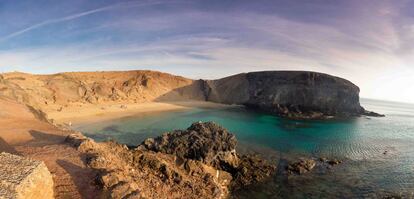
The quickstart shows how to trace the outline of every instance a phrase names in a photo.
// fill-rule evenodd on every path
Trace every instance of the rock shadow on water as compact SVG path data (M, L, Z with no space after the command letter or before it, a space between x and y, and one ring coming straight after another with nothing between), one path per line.
M102 131L114 133L124 133L124 131L120 130L118 125L110 125L112 126L108 126L102 129Z

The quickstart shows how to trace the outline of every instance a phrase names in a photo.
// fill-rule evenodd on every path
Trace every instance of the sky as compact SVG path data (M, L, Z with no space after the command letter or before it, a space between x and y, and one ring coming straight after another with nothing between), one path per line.
M162 71L196 79L215 79L242 72L269 70L308 70L326 73L346 78L360 87L362 97L407 102L414 102L414 0L223 0L69 0L0 0L0 72L19 71L34 73L54 73L66 71L132 70L145 69Z

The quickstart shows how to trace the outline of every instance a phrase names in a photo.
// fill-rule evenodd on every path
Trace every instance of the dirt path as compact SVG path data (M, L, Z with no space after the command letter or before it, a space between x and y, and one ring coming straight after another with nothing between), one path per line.
M0 99L0 152L3 151L28 157L38 160L44 161L53 176L55 189L55 198L98 198L99 192L94 185L94 179L95 175L94 171L85 167L82 155L72 147L64 143L64 139L69 132L60 130L49 124L36 119L25 106L5 99Z

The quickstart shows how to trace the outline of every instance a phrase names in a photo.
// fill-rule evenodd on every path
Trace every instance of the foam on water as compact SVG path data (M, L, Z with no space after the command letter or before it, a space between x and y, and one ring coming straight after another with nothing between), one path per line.
M87 135L98 140L104 140L112 138L129 145L137 145L146 138L157 136L167 131L187 128L192 123L198 121L215 121L236 134L240 144L240 150L246 152L258 152L263 156L283 166L283 162L294 160L300 157L333 157L343 159L345 163L325 171L315 171L302 176L288 177L278 174L269 182L253 187L236 194L243 198L268 198L272 196L279 196L287 198L356 197L378 197L383 195L396 193L414 198L414 105L371 100L362 100L362 104L366 109L386 114L386 118L373 118L363 117L345 121L292 121L261 113L248 111L242 108L220 109L196 109L141 115L75 127Z

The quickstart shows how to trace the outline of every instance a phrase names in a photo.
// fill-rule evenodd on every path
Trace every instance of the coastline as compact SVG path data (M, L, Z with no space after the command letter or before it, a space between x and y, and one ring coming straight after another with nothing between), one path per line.
M228 105L203 101L174 101L172 102L155 102L133 103L126 103L94 104L82 104L82 106L73 106L65 108L60 111L52 111L48 112L48 118L52 120L57 124L68 126L77 126L92 123L105 121L119 118L133 116L138 114L149 113L186 110L193 108L227 108L239 105Z
M0 110L0 150L9 153L19 155L44 162L52 175L54 183L55 198L65 198L69 196L72 198L82 198L86 196L95 197L99 197L101 193L99 189L91 183L96 178L96 171L87 167L84 157L80 151L65 142L66 137L75 132L60 125L53 125L48 122L39 120L27 106L21 103L15 101L0 97L0 106L4 108ZM55 123L72 120L76 122L75 124L86 124L90 122L94 122L130 116L142 113L147 113L184 110L194 108L224 108L233 107L236 105L226 105L200 101L176 101L172 102L158 102L111 104L105 104L109 109L101 109L102 105L87 105L80 106L74 105L66 107L69 111L46 112L54 117ZM128 108L120 108L121 104Z

